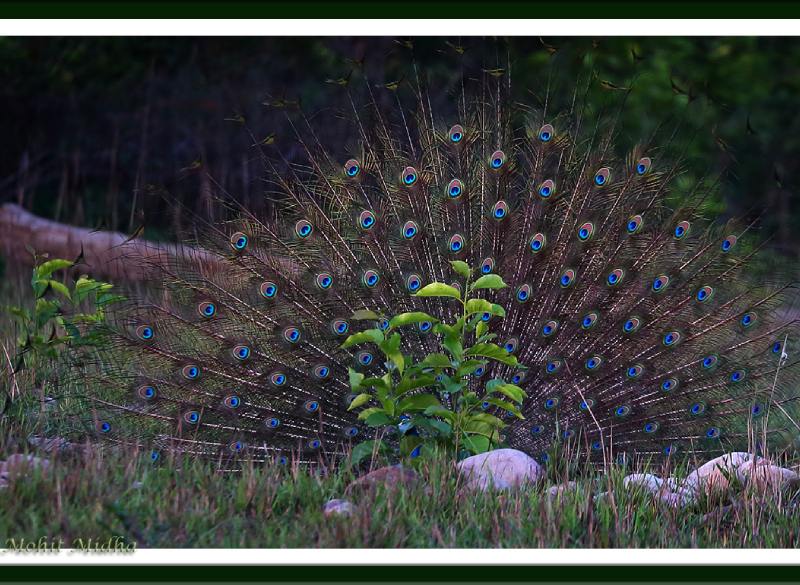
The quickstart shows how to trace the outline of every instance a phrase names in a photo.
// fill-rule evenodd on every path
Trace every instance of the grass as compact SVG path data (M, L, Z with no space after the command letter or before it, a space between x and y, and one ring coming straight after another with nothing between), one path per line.
M116 534L140 548L159 547L653 547L794 547L799 546L797 494L781 496L733 488L713 498L704 498L691 508L677 510L655 502L650 493L622 486L623 470L615 469L604 476L589 468L576 470L577 488L556 499L547 495L547 487L562 480L550 469L550 478L543 484L522 490L493 493L464 492L452 464L442 461L432 462L419 469L423 481L414 487L363 492L349 497L356 506L353 516L325 518L322 509L328 499L342 497L354 474L344 468L324 474L297 467L245 467L241 472L220 474L212 463L194 460L151 462L146 453L118 450L88 449L85 454L71 453L54 458L47 474L38 471L0 491L5 514L0 515L0 542L7 543L9 538L35 540L44 535L70 543L79 538L105 539ZM14 429L9 429L1 450L8 454L13 443ZM608 489L614 497L593 500L592 495Z

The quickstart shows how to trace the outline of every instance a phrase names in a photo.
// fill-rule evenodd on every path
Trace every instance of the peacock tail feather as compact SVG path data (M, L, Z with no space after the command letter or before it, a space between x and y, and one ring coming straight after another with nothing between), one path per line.
M524 420L506 418L505 443L543 459L554 441L579 440L598 460L609 454L668 456L680 451L716 451L747 443L749 433L772 412L773 421L781 420L796 393L797 363L790 348L797 340L797 321L784 311L796 298L793 282L778 270L750 279L766 248L754 235L755 222L707 217L705 202L719 185L708 177L676 190L683 173L681 123L665 124L629 152L618 152L619 119L629 88L617 93L615 107L597 108L585 100L591 79L573 89L566 111L552 111L550 87L531 105L509 99L510 72L494 69L464 77L452 96L455 118L439 119L417 70L406 81L414 103L387 109L376 93L399 94L396 85L379 88L357 73L342 83L356 140L347 152L327 150L301 108L285 112L304 160L287 159L279 143L259 147L270 211L257 215L237 203L234 194L220 194L230 218L217 224L197 221L202 263L186 255L157 264L163 277L156 290L126 303L114 316L110 344L76 367L94 403L90 425L109 440L190 454L226 459L309 461L331 457L374 433L351 413L348 368L380 376L385 367L378 354L366 349L340 349L348 335L368 325L351 319L355 311L367 308L386 316L419 309L441 318L453 318L455 308L443 300L412 296L427 283L457 281L449 261L462 259L482 273L499 273L510 287L484 294L507 309L505 319L490 316L500 344L528 368L521 371L496 363L473 372L470 383L477 391L491 377L504 377L525 389ZM430 325L422 324L404 338L404 352L421 357L437 347ZM354 86L363 80L367 98L361 107Z

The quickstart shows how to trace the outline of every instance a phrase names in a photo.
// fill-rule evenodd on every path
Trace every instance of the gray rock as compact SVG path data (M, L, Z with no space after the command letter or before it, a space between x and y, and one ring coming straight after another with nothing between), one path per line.
M332 499L325 503L323 510L325 517L340 516L351 516L355 508L351 502L343 499Z
M415 486L419 480L418 474L413 469L404 467L401 465L394 465L380 468L370 472L358 478L352 482L346 487L345 492L348 495L355 491L370 491L375 489L381 485L388 489L395 489L401 487L410 488Z
M466 458L457 464L458 471L465 480L464 488L468 490L477 490L486 491L492 489L507 489L521 487L527 484L534 484L543 478L545 474L540 465L532 458L523 452L513 449L498 449Z
M670 491L662 479L652 474L646 473L640 474L632 474L623 478L623 487L639 486L655 495L665 492Z
M548 488L547 493L548 497L552 499L556 499L562 496L565 492L572 491L577 487L577 483L574 481L569 481L564 484L555 485Z

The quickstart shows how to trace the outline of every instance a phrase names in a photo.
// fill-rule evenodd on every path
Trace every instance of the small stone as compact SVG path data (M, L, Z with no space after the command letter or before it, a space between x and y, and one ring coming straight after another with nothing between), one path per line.
M350 516L354 511L354 507L352 503L343 499L332 499L325 503L323 507L323 512L325 517L340 516Z
M643 473L639 474L631 474L623 478L623 487L639 486L653 494L657 495L657 494L669 491L663 480L655 475L647 473Z
M548 498L556 499L562 496L565 492L572 491L577 487L577 483L574 481L569 481L564 484L555 485L548 488L547 492Z
M419 479L417 473L412 469L404 467L400 465L381 467L358 478L349 484L345 489L345 493L349 494L355 490L362 490L369 491L375 489L378 485L383 485L388 489L394 489L400 487L410 488L415 486Z
M464 488L468 490L478 489L484 491L491 489L507 489L535 483L544 477L544 471L535 460L523 452L512 449L498 449L466 458L457 464L457 468L466 481Z
M5 462L0 466L0 471L10 479L17 477L22 477L28 474L28 472L34 469L39 469L45 474L49 469L51 464L49 460L43 459L32 455L20 454L15 454L9 456Z
M143 486L144 485L142 481L137 481L139 480L135 481L134 481L131 486L132 489L141 489Z

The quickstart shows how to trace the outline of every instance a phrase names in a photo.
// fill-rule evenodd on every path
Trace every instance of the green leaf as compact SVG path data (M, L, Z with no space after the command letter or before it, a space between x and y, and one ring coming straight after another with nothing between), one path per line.
M404 435L400 442L400 449L401 455L408 457L414 449L418 446L424 442L424 440L422 437L415 435Z
M489 398L485 400L493 405L498 407L515 415L518 419L524 420L524 417L515 405L511 403L495 398Z
M366 417L365 421L368 426L375 427L379 427L388 425L391 421L389 417L383 412L375 412Z
M492 391L500 392L516 403L522 403L523 399L527 396L523 389L513 384L503 383L492 388ZM487 385L487 391L489 388Z
M384 340L384 333L378 329L369 329L364 331L352 334L344 341L340 347L343 349L369 342L379 344Z
M480 277L471 285L470 290L491 289L493 290L506 288L507 285L498 274L488 274Z
M358 420L365 420L372 415L377 413L381 413L385 414L384 408L376 407L372 407L365 409L358 414Z
M408 312L397 315L390 320L389 323L391 329L408 325L421 323L427 321L434 323L439 320L423 312Z
M477 413L470 416L470 419L485 423L495 428L502 428L506 426L504 422L497 417L488 413L482 413Z
M399 373L402 375L405 365L405 359L403 354L399 350L402 339L399 333L395 332L383 342L379 344L379 347L390 362L393 362Z
M442 353L433 353L427 355L419 365L430 368L451 368L452 364L451 359Z
M408 377L404 376L396 388L396 394L399 396L411 390L429 386L435 384L436 380L435 376L428 374L424 374L416 377Z
M352 400L347 410L349 411L359 407L368 402L372 397L369 393L361 393Z
M49 280L48 283L51 288L66 298L66 299L71 300L70 290L63 284L61 282L53 280Z
M439 401L433 394L418 394L402 400L398 405L397 410L400 413L422 411L431 406L441 406Z
M487 364L487 362L482 360L467 360L461 364L454 375L455 378L460 378L471 374L475 372L478 368Z
M517 365L518 361L516 357L510 354L504 349L495 344L480 343L473 346L464 352L464 356L474 356L485 357L504 364L513 366Z
M354 312L351 317L352 320L380 320L381 316L373 311L366 309L362 309Z
M463 347L459 336L446 336L441 342L442 346L452 355L455 360L460 361L463 359L464 353Z
M446 419L447 420L452 423L456 418L457 415L452 411L440 405L438 406L430 406L426 408L423 412L426 416L434 416Z
M443 283L434 282L427 285L417 292L414 296L421 297L450 297L461 300L461 293L455 288Z
M359 390L364 379L365 379L365 375L357 371L352 368L348 368L349 379L349 383L352 389L355 391Z
M351 462L354 466L358 464L367 457L371 457L375 454L385 452L388 447L380 440L369 440L360 443L353 448L351 455Z
M459 260L450 261L451 265L456 273L460 275L465 278L469 278L471 271L469 266L466 262Z
M432 428L436 430L438 434L444 437L450 437L452 434L452 427L449 423L442 421L434 419L429 419L428 423Z
M479 454L488 451L490 447L490 441L488 437L476 435L466 435L463 439L463 446L468 450L474 454Z
M492 315L500 317L505 317L505 311L502 306L492 303L485 299L477 298L468 300L465 307L467 315L478 313L489 313Z
M35 268L35 273L38 278L43 279L49 278L55 271L71 267L75 264L71 261L63 259L54 259L45 262Z

